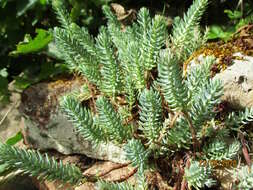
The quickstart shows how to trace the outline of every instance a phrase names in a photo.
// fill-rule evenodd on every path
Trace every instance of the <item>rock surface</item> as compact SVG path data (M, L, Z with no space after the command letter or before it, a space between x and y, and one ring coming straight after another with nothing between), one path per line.
M136 169L132 167L127 164L120 164L107 161L101 161L94 163L87 166L85 167L89 167L83 174L84 176L93 177L99 177L105 181L110 182L120 182L120 180L124 181L125 180L129 182L130 184L134 184L136 183L136 179L134 175L136 173ZM60 185L62 185L58 182L47 182L47 181L43 183L36 183L38 189L41 190L67 190L65 189L74 190L95 190L96 188L96 182L86 182L83 184L75 187L73 186L67 185L63 185L61 188ZM63 163L71 163L77 165L82 168L82 166L86 164L82 162L79 156L66 156L68 157L60 160L63 160Z
M220 79L223 83L224 91L224 95L222 96L222 100L226 102L233 108L238 109L242 109L248 107L252 107L253 105L253 57L251 56L242 55L241 53L237 53L232 56L234 56L240 59L234 59L232 65L227 67L224 71L222 71L214 76L214 79ZM203 59L203 55L201 55L189 63L189 66L187 66L187 70L193 67L196 67Z
M224 94L222 98L222 100L228 102L231 106L235 108L240 109L247 107L252 107L253 105L253 57L240 54L236 54L236 56L239 56L243 59L239 60L232 60L235 62L225 70L222 72L217 74L214 78L215 79L219 79L223 81L224 89Z
M91 164L92 166L87 169L83 172L83 175L90 178L94 177L94 179L98 177L103 180L107 182L115 183L125 181L134 186L138 183L136 174L137 170L136 168L132 167L128 164L123 164L115 163L107 161L101 161ZM74 190L99 190L99 185L95 182L86 182L83 184L75 187L67 185L60 188L59 187L60 184L56 182L52 182L36 183L39 190L67 190L65 189ZM161 176L157 171L151 171L145 173L147 182L151 189L164 190L172 190L173 188L169 186L165 180ZM66 160L72 160L71 163L78 165L83 165L77 157L73 156L68 156L64 159L62 159L66 164Z
M10 101L9 103L5 105L0 103L0 142L6 142L10 137L14 136L20 131L20 127L21 123L20 124L21 119L21 115L19 112L18 108L20 104L21 95L20 94L17 90L14 90L14 87L13 83L10 83L8 87L9 91L11 92ZM17 144L21 146L22 146L22 142L21 142Z
M21 96L19 91L14 87L14 83L13 82L8 85L8 89L10 92L10 100L11 101L6 104L2 104L0 101L0 142L5 142L10 138L14 136L18 133L20 132L21 126L21 116L18 109L20 102ZM25 176L15 176L15 172L12 172L7 175L3 176L0 177L0 190L16 190L18 186L18 190L38 190L32 181L32 178ZM25 146L22 140L17 143L14 145L24 149Z
M54 149L63 154L82 154L92 158L103 160L108 160L119 163L127 163L123 149L111 143L106 144L102 144L96 147L93 147L91 142L83 140L82 138L75 134L73 126L64 116L60 110L58 104L59 97L66 93L68 93L81 88L84 83L80 78L74 78L76 79L64 80L60 80L47 83L45 82L34 85L25 90L22 95L22 100L20 110L24 117L24 125L23 132L26 144L34 148L42 150Z

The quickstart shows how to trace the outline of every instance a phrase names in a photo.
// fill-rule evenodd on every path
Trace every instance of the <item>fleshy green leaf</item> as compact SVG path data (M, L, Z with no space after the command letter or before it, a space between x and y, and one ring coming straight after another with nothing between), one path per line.
M240 11L234 10L234 11L226 9L225 11L224 9L224 13L226 13L229 18L233 20L236 19L240 19L242 16L242 12Z
M226 40L229 39L229 38L233 32L231 31L224 31L221 26L213 25L211 26L210 27L208 34L208 39L218 39L218 38Z
M17 50L13 52L11 52L12 55L25 54L37 52L45 48L48 44L53 38L51 34L47 31L43 29L36 29L37 36L33 39L28 42L24 42L17 45Z
M42 5L46 5L47 4L47 0L40 0L40 4Z
M19 131L16 135L10 138L6 141L6 144L11 145L11 146L14 145L23 139L22 133L20 132Z

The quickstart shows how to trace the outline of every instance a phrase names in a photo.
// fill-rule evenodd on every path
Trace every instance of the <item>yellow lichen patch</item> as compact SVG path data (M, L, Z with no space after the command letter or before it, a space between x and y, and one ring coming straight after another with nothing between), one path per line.
M218 61L217 64L213 64L212 71L213 73L217 73L227 68L227 66L231 65L232 64L232 60L237 59L241 59L241 58L237 56L233 56L234 53L240 52L245 55L253 55L253 34L249 30L248 35L245 35L245 31L242 36L240 35L234 38L227 42L226 43L222 41L216 42L208 43L204 46L192 54L190 58L189 59L185 61L183 69L185 74L188 65L192 60L200 56L201 55L208 56L212 55L216 57Z

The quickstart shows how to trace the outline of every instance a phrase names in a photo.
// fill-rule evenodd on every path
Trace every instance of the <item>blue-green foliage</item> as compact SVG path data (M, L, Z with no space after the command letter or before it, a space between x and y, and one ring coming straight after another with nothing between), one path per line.
M205 187L205 186L210 187L216 183L216 181L211 178L211 168L209 167L205 167L200 165L200 163L196 161L192 161L190 167L185 169L185 177L188 183L188 187L190 188L193 187L198 190Z
M139 128L143 131L144 137L148 139L148 144L150 145L156 140L159 138L161 129L162 129L162 119L163 121L162 114L162 102L161 97L158 92L151 89L150 90L144 89L141 94L139 99L140 105Z
M178 63L178 58L170 51L165 50L162 54L161 52L161 56L158 69L158 83L161 87L162 92L166 101L171 109L175 110L182 110L186 107L189 100L187 96L187 88L183 80L182 71L179 66Z
M82 74L92 83L96 85L100 92L109 98L101 96L96 99L95 127L88 126L92 114L86 110L80 112L80 118L84 117L83 127L88 130L83 135L85 139L92 140L92 135L86 135L95 130L104 137L104 142L111 141L115 143L122 143L127 142L124 148L127 158L132 161L132 165L139 167L138 175L139 183L136 188L145 190L146 186L144 171L149 168L148 159L152 153L156 155L167 155L182 149L190 149L193 144L193 132L198 140L214 134L210 122L216 115L214 109L220 102L220 98L223 94L221 81L211 79L210 68L214 61L213 57L203 57L203 65L189 70L186 75L183 75L181 64L188 56L206 41L206 34L202 34L199 25L200 19L208 3L208 0L196 0L182 19L176 19L167 49L163 49L167 35L164 17L156 15L154 19L150 17L149 11L145 8L140 9L137 16L137 22L122 30L120 23L107 5L102 7L108 21L107 26L102 27L94 41L86 29L73 24L71 30L63 25L64 29L55 29L55 38L64 45L58 44L59 50L68 44L76 48L62 50L70 67L77 64L74 69ZM198 167L193 163L185 175L189 185L198 188L211 184L211 168ZM236 142L229 146L224 142L219 150L215 141L210 142L210 146L205 146L206 159L218 158L230 159L239 151L240 145ZM123 95L131 111L138 101L139 115L139 123L124 124L127 120L116 111L122 106L116 100ZM105 188L115 188L132 189L127 184L121 185L100 183ZM133 133L132 128L141 133L142 141L132 138ZM157 68L158 76L155 80L151 77L153 68ZM163 106L167 106L172 113L166 115ZM203 133L203 127L208 129L210 133ZM67 113L76 112L73 106ZM76 62L68 61L68 55ZM70 41L64 39L68 34ZM94 142L98 142L95 135ZM204 171L203 177L199 174ZM56 32L60 30L63 33Z
M215 108L220 102L223 90L221 81L212 79L210 73L210 69L214 61L214 57L203 57L202 65L191 68L184 75L181 66L188 56L206 41L206 35L201 33L199 23L202 15L208 4L208 0L195 0L183 18L175 21L173 30L168 42L169 47L165 48L165 41L168 36L164 17L157 15L151 19L148 9L142 8L137 15L137 22L122 29L119 22L108 6L104 6L103 10L108 20L107 26L100 27L98 36L94 38L90 35L87 29L78 26L70 21L63 7L55 8L62 26L54 28L54 35L57 47L69 68L79 73L89 80L87 86L92 86L93 96L91 100L86 100L94 109L84 108L81 102L69 95L63 97L61 104L62 109L66 116L74 125L75 130L80 136L96 145L110 141L124 148L126 158L131 161L133 166L138 168L137 177L138 183L133 187L127 183L118 184L99 182L100 189L130 189L147 190L148 186L145 177L145 171L150 169L150 158L162 156L170 156L179 151L186 151L191 153L191 148L197 145L196 141L204 146L199 148L201 153L196 159L216 160L231 159L237 155L240 149L240 144L236 140L229 145L224 139L228 136L229 130L224 126L238 126L252 121L253 110L249 109L236 115L232 112L225 123L219 124L215 121L216 112ZM184 176L190 188L198 189L213 185L215 182L212 178L212 167L200 166L197 161L191 160L190 167L185 168Z
M135 188L131 185L125 182L119 183L110 183L103 181L99 181L97 185L98 189L101 190L135 190Z
M106 28L102 27L98 36L96 40L96 46L98 50L98 57L100 58L100 62L102 65L101 72L102 78L101 80L103 81L101 90L107 94L114 96L120 93L122 86L122 81L121 76L120 66L114 54L115 51L113 45L112 41L108 32Z
M138 166L141 173L147 168L147 164L149 153L149 151L145 150L145 148L142 143L138 140L134 139L130 139L132 140L129 140L127 144L126 144L124 148L126 153L127 158L132 161L132 165L134 166Z
M232 142L229 146L223 140L219 138L216 138L213 140L205 147L203 149L206 155L207 159L214 160L231 160L235 158L241 147L239 142L237 141Z
M236 169L233 174L234 174L233 176L235 179L239 181L240 182L236 185L234 185L234 188L238 189L251 190L253 186L253 166L252 164L250 168L247 166L243 166L239 169Z
M188 10L184 15L183 18L178 19L177 18L173 24L173 29L171 39L173 48L176 50L179 57L184 59L188 57L194 50L194 48L197 48L199 44L200 45L201 45L201 41L195 39L200 38L204 37L198 32L199 28L199 23L202 16L208 4L208 0L195 0L191 6ZM192 48L191 48L193 43L197 45ZM197 38L194 37L196 36Z
M96 108L98 112L98 116L93 116L90 110L83 107L80 102L74 98L70 96L64 96L61 101L61 106L63 111L67 117L69 121L73 123L77 133L81 135L84 139L92 141L95 146L102 142L106 142L110 140L121 143L130 137L132 130L131 126L123 126L120 115L115 111L111 103L104 97L99 98L96 102Z
M121 143L125 141L126 139L130 138L131 131L131 127L129 126L124 126L122 123L120 116L114 109L112 104L104 97L99 97L96 102L96 106L98 113L98 120L100 127L105 129L106 133L106 134L109 138L109 140L115 140Z
M95 41L93 39L84 28L81 28L69 22L67 17L62 16L62 11L56 11L63 27L64 28L60 30L66 33L58 32L60 29L56 28L54 33L58 48L62 53L64 58L70 67L83 74L91 82L95 83L101 91L110 96L116 96L123 92L127 92L126 96L131 96L130 101L134 102L132 93L137 89L144 89L149 76L146 72L156 66L160 50L165 44L166 31L165 24L165 19L161 16L157 16L153 19L151 19L145 8L141 10L138 17L138 24L134 24L132 28L130 26L126 28L125 32L120 30L120 24L117 19L108 6L104 6L103 10L108 20L108 28L102 27ZM69 44L73 44L71 49L65 48L65 44ZM134 84L131 86L123 84ZM73 52L77 56L72 56ZM94 65L94 69L91 69L92 65ZM88 64L89 69L86 69ZM142 21L144 20L151 20L149 21ZM78 63L77 67L74 66Z
M78 168L73 165L63 165L62 161L58 162L53 158L48 157L48 155L42 156L39 152L31 150L19 149L13 146L5 144L0 144L0 164L7 164L8 170L11 171L21 170L20 172L37 178L40 180L44 180L53 181L58 180L64 183L69 183L75 185L80 184L82 177L82 173Z
M237 114L234 112L230 113L227 118L226 120L226 124L233 127L239 127L240 125L244 125L250 123L252 120L253 122L253 108L246 108L245 111L241 111Z
M75 98L67 96L65 96L61 101L61 105L62 109L67 117L69 121L71 121L74 125L76 132L81 135L84 139L88 140L92 140L94 144L97 144L101 142L107 140L103 138L104 136L105 131L104 131L96 126L92 115L90 110L87 109L82 107L81 103L78 102Z

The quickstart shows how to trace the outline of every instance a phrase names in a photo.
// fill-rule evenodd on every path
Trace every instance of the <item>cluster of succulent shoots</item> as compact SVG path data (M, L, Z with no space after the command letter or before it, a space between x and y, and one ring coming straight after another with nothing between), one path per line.
M253 121L253 109L247 109L238 113L230 113L221 123L216 120L217 112L215 108L221 103L220 99L223 94L222 81L212 79L210 69L214 62L215 58L211 56L205 57L200 65L188 70L184 77L182 67L183 62L189 58L193 52L206 43L206 32L202 33L199 21L208 4L208 0L195 0L183 18L174 18L172 33L168 34L166 26L166 19L160 15L155 15L152 19L147 8L141 8L138 13L136 22L122 29L121 24L107 5L102 8L108 21L106 26L102 26L96 38L90 35L87 29L72 22L68 15L67 10L61 1L55 1L53 5L62 27L55 27L53 32L57 48L69 69L80 74L87 81L84 88L86 95L70 94L63 97L60 102L61 108L69 120L73 123L76 133L84 139L92 142L94 146L110 142L123 147L126 157L134 167L138 168L136 175L137 183L133 185L126 183L109 183L98 179L97 185L98 189L138 189L145 190L150 188L145 175L146 171L154 170L153 160L158 159L171 160L178 155L186 156L187 160L182 172L181 181L181 189L188 187L198 189L214 186L217 182L213 176L215 165L210 163L225 163L224 160L234 160L240 155L241 145L239 141L230 137L232 131L240 132L239 127ZM0 163L5 163L9 171L19 170L23 173L35 176L42 180L57 180L77 186L81 184L86 180L79 169L72 165L63 165L62 162L58 163L52 158L42 156L39 152L23 150L3 144L0 147ZM250 189L253 185L253 174L244 170L236 177L238 186L242 189ZM90 101L90 107L84 107L82 101ZM81 101L79 97L86 97Z

